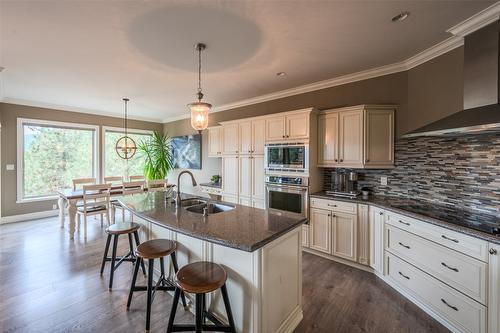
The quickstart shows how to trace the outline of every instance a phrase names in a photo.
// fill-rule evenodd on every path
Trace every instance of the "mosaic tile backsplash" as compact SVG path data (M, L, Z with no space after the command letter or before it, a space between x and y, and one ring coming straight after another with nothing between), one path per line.
M375 195L398 196L433 202L443 205L452 205L458 208L479 210L487 213L500 214L500 134L483 134L457 137L425 137L400 139L395 144L395 168L391 170L357 170L359 174L358 188L367 187L371 189ZM324 182L325 190L330 189L332 169L324 169ZM383 175L388 177L388 186L380 186L380 179Z

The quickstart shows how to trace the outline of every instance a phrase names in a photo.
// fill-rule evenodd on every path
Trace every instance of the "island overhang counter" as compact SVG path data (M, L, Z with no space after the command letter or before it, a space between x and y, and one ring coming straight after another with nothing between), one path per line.
M171 239L178 242L177 259L180 267L189 263L200 261L208 261L220 264L226 269L228 276L227 287L237 331L257 333L292 332L302 319L302 270L301 225L305 222L305 218L285 216L265 210L245 206L230 204L235 209L206 216L178 206L169 200L164 192L153 192L121 197L118 200L123 207L134 215L134 221L143 224L140 233L142 241L159 238ZM207 307L220 319L225 321L226 317L220 291L207 295Z

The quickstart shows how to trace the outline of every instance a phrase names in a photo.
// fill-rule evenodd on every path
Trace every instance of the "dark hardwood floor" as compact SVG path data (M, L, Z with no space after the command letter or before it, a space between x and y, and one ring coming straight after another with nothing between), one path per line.
M109 269L101 279L99 275L100 262L105 244L105 234L98 221L89 218L87 242L80 233L74 241L70 241L66 229L61 229L55 217L28 222L0 225L0 332L143 332L145 321L145 295L141 292L134 296L131 308L128 312L125 305L133 266L126 262L116 271L113 291L109 292L107 288ZM309 254L304 254L303 262L304 276L303 283L304 319L295 332L448 332L445 328L376 277L371 274ZM152 332L165 332L172 297L165 293L157 293L152 312ZM176 318L177 322L191 322L194 317L189 313L178 309ZM128 244L125 238L120 243L120 249L125 252Z

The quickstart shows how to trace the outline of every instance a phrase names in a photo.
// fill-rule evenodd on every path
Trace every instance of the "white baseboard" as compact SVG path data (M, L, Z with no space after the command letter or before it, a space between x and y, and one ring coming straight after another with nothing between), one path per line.
M0 218L0 224L4 224L18 222L22 222L37 219L45 218L54 216L58 216L59 210L48 210L50 211L45 211L23 214L17 215L5 216Z
M301 305L298 305L290 314L277 330L275 333L293 333L296 327L299 325L303 318L303 313Z

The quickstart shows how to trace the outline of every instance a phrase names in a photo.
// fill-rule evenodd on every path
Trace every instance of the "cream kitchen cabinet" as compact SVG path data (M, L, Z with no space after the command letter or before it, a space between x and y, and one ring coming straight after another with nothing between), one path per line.
M265 137L265 119L257 119L255 120L246 120L239 122L239 153L247 155L251 154L256 155L264 155Z
M223 192L224 196L239 196L239 168L240 170L239 161L239 156L224 156L223 159L222 172Z
M251 184L252 188L251 195L253 199L261 200L265 200L265 182L264 161L264 157L260 155L256 155L251 157L252 170L251 175L252 180Z
M358 204L358 227L357 258L357 262L364 265L369 265L370 257L370 248L369 209L369 205Z
M239 197L245 197L250 198L252 194L253 185L252 172L252 156L239 156L239 176L240 174L239 181ZM247 205L250 206L250 203Z
M491 243L489 243L489 288L488 311L488 333L500 333L500 245Z
M250 121L243 121L239 123L238 122L239 130L239 148L238 150L240 154L251 154L252 150L252 122Z
M222 127L220 126L216 126L214 127L210 127L208 130L208 145L209 149L208 153L208 157L221 157L222 153Z
M370 205L369 210L369 221L370 243L370 266L378 273L384 275L384 236L385 214L386 214L384 210Z
M352 261L357 261L357 241L358 237L357 232L357 204L317 198L311 198L311 204L309 226L309 247L314 250Z
M310 116L313 109L305 109L290 112L282 115L266 118L266 141L301 140L309 140L310 122Z
M222 155L233 155L239 153L239 124L237 123L222 124Z
M357 261L357 215L335 212L331 212L332 222L332 255L353 261Z
M331 254L331 234L332 230L331 225L332 225L331 218L332 212L327 210L315 208L311 208L310 211L309 239L309 244L310 248L324 253Z
M389 168L394 166L394 119L395 105L361 105L357 106L323 111L318 118L318 165L322 167L378 168Z

